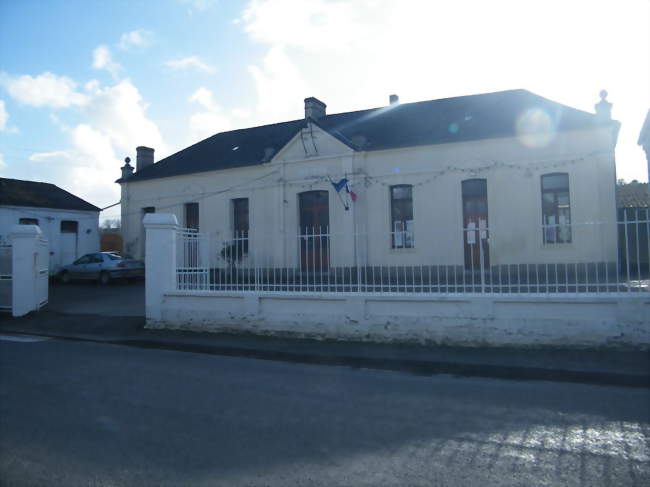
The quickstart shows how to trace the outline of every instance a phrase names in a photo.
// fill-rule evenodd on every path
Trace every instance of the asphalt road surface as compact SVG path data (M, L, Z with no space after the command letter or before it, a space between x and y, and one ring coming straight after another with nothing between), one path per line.
M650 390L542 382L523 382L441 376L421 377L401 373L275 362L57 340L21 339L0 336L0 484L10 486L293 486L641 486L650 485Z

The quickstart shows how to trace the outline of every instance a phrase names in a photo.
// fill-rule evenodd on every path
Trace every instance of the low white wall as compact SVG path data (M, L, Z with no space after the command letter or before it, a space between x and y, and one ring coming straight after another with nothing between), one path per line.
M219 332L232 331L332 339L389 342L432 342L449 345L478 346L500 346L623 347L646 348L650 347L650 296L596 297L555 296L535 297L492 297L482 296L440 297L349 295L285 295L258 293L201 293L165 292L157 316L147 315L147 327Z

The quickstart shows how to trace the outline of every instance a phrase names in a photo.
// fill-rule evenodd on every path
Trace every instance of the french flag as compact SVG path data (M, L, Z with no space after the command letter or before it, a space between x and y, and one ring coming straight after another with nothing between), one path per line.
M355 202L357 201L357 194L352 190L350 182L346 180L345 186L346 188L347 193L349 194L352 201Z

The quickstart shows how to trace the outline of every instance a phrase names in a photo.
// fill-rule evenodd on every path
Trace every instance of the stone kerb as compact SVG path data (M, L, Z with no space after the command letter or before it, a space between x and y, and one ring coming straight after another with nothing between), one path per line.
M161 315L162 302L165 293L175 289L176 257L176 234L178 227L178 222L175 214L157 213L150 213L145 215L143 222L146 233L145 258L145 311L147 322L152 322L160 321Z
M22 316L38 308L37 286L38 270L38 252L37 245L42 236L40 228L35 225L13 225L10 235L10 239L12 246L12 316L17 317Z

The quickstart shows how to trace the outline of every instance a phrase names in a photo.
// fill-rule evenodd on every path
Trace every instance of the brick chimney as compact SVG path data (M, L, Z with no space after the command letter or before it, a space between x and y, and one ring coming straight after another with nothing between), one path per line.
M154 150L155 149L143 146L140 146L136 148L137 155L136 158L136 171L138 172L148 166L153 165L154 161Z
M309 97L304 100L305 106L305 119L309 119L318 120L326 115L326 105L321 101L314 97Z

